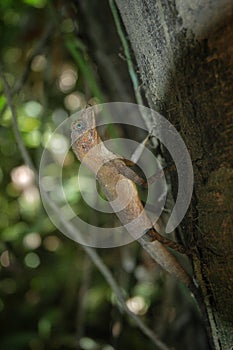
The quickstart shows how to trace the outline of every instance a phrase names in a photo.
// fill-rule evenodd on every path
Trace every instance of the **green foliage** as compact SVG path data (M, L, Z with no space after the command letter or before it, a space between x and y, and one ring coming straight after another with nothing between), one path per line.
M78 349L77 342L79 337L80 348L86 350L99 349L103 350L126 349L151 349L151 342L141 334L131 321L118 310L118 303L106 282L95 267L87 263L83 250L75 243L64 237L52 224L43 208L33 175L24 163L12 129L13 125L11 112L6 105L6 97L1 81L0 86L0 272L0 317L1 329L0 348L13 350L28 349L38 350L49 349ZM0 0L0 24L1 56L7 80L11 87L11 92L15 90L14 103L17 114L19 130L25 145L37 169L39 165L42 152L49 136L67 116L84 107L87 103L103 101L103 95L98 74L85 42L80 38L75 30L77 18L69 1L60 2L41 0ZM142 303L141 314L147 324L154 324L154 320L158 321L159 307L164 290L164 279L154 265L151 272L148 266L148 257L141 257L134 244L129 247L100 252L107 264L120 281L123 293L128 300L134 303ZM97 215L84 204L77 183L77 174L78 164L69 150L63 169L63 181L65 196L72 207L85 220L98 219L99 225L108 225L109 217L102 215ZM48 179L46 185L50 187L49 176L56 176L60 166L55 164L46 168ZM48 38L41 44L43 36L52 21L54 26L48 32ZM115 137L118 130L111 128L107 132ZM133 268L129 273L125 259ZM173 318L174 323L179 315L178 311ZM85 179L87 190L89 180ZM52 196L60 196L54 191ZM171 330L171 338L176 336ZM20 88L16 89L19 80ZM188 308L187 317L191 314ZM40 50L35 52L39 44Z
M79 290L82 286L85 269L83 262L83 252L72 242L66 239L56 230L47 217L40 201L34 178L25 167L12 130L12 118L10 110L6 106L6 99L0 82L0 181L1 185L0 192L1 209L0 214L0 271L1 275L0 290L0 311L1 333L0 347L10 349L76 348L76 314L79 310L78 306ZM101 97L101 92L92 74L93 68L80 40L70 37L66 39L58 29L59 41L50 33L50 39L56 46L49 47L45 44L41 51L33 58L31 65L27 68L29 58L40 39L49 18L47 14L46 1L26 0L21 2L5 1L0 3L0 13L1 44L2 59L9 84L13 87L29 67L29 76L21 87L15 101L19 129L22 138L32 157L35 164L39 164L43 148L49 136L58 124L77 109L83 107L88 101L84 98L85 78L95 94L92 98ZM104 335L99 336L97 330L102 328L97 318L101 317L103 322L111 307L110 299L106 300L106 283L98 273L86 297L89 307L85 309L87 322L94 339L86 337L81 342L83 349L90 349L90 340L100 348ZM68 161L63 170L64 190L68 201L76 209L82 209L84 217L91 215L84 211L80 194L78 190L76 168L72 169L74 161L73 153L69 152L67 157ZM63 84L69 71L77 78L70 87ZM68 98L75 93L77 101L75 106L70 104ZM47 169L47 174L53 176L58 169L54 166ZM74 62L65 48L66 44L74 58ZM56 52L57 46L62 47L58 56ZM66 32L67 22L62 26Z
M35 7L37 8L41 8L45 7L46 3L47 5L47 0L23 0L24 3Z

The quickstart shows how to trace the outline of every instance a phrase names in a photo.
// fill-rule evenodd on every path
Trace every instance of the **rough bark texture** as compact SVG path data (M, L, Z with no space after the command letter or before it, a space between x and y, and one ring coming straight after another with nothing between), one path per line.
M178 128L192 156L195 178L194 194L190 209L182 225L185 240L195 242L198 254L193 263L195 272L202 291L210 322L215 349L231 349L233 345L233 273L232 202L231 198L233 190L232 163L233 148L232 125L233 103L232 99L233 85L233 19L231 0L209 0L200 2L199 0L154 0L116 0L117 4L136 58L141 77L150 106L161 112Z

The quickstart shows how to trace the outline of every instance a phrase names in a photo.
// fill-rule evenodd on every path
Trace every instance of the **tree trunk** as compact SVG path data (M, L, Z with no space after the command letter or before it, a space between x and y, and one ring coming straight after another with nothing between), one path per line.
M117 4L134 52L148 101L151 107L159 111L173 123L181 134L189 150L193 163L195 179L194 192L190 209L182 225L185 241L194 241L199 255L193 259L194 270L203 294L203 299L207 309L215 349L231 349L233 345L233 242L231 234L232 228L232 206L231 195L233 191L232 166L233 145L232 141L233 87L233 8L231 0L210 0L204 1L192 0L158 0L154 1L144 0L116 0Z

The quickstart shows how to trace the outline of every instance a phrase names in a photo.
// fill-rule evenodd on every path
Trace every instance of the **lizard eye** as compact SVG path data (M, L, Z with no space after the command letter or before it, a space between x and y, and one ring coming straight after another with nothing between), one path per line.
M79 122L76 126L76 127L79 131L82 127L82 124L80 123Z

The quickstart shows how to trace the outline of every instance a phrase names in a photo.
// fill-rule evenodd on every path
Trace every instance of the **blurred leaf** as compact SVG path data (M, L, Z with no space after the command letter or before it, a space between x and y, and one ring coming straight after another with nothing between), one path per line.
M39 335L43 338L48 338L50 336L51 330L51 323L49 319L47 318L43 318L39 321L38 325L38 329Z
M29 132L33 130L38 129L40 125L40 121L37 119L30 117L24 116L20 115L22 116L19 116L18 123L20 131L25 132Z
M15 226L8 227L3 230L1 234L1 239L5 240L6 241L13 241L17 239L28 229L28 225L24 222L20 222L14 225Z
M0 96L0 111L5 105L6 100L5 96L1 95L3 96Z
M45 7L46 3L47 5L47 0L23 0L24 2L25 3L32 6L37 8L41 8Z

